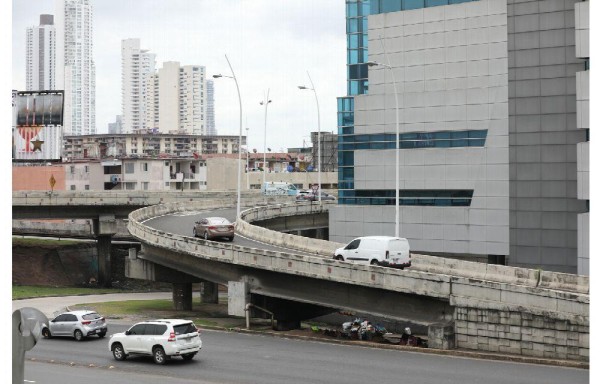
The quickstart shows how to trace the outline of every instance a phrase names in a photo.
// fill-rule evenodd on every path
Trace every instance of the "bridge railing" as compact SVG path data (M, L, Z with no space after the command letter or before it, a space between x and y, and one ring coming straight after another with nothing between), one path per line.
M452 275L534 287L568 291L589 294L589 277L586 276L524 268L489 264L412 253L412 269L426 272ZM327 212L334 203L324 202L322 205L314 204L288 204L272 206L273 205L252 208L241 213L241 220L237 223L236 230L245 236L276 246L283 246L305 252L311 252L324 257L331 257L336 249L345 245L344 244L282 233L251 224L251 222L285 216L313 214Z

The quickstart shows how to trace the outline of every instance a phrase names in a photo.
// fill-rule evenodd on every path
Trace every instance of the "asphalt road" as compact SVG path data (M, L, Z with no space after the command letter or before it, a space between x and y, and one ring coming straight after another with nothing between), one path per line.
M269 336L212 331L202 331L203 348L193 360L188 362L175 357L165 366L155 365L149 357L134 357L122 362L114 360L108 349L108 337L101 339L93 337L78 343L72 339L42 339L26 356L25 378L28 382L58 384L83 382L87 384L102 383L186 383L190 382L243 384L252 383L294 384L319 383L336 384L395 383L445 383L449 384L482 383L490 384L511 383L518 384L585 383L589 381L589 370L460 358L332 344L311 341L293 340ZM129 325L109 322L109 334L125 330Z
M193 237L193 224L201 218L212 216L223 217L234 223L237 209L233 208L221 209L216 210L212 209L203 211L190 211L170 214L146 220L144 224L163 231ZM279 247L249 239L237 234L236 234L232 243L236 245L254 248L258 248L267 250L284 252L290 250L283 247ZM299 254L313 256L318 256L314 254L293 250L294 254ZM232 244L224 240L216 240L228 244ZM242 206L242 210L247 208Z

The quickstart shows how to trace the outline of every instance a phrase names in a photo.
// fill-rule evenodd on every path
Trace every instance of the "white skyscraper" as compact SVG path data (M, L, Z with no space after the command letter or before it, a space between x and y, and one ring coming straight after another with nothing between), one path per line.
M192 65L180 66L179 62L170 61L163 63L163 67L158 70L155 74L147 78L146 91L146 128L157 128L160 133L184 133L200 135L206 134L205 67Z
M57 42L56 57L56 88L65 90L64 115L64 127L66 135L81 135L92 134L96 133L95 118L95 67L93 59L93 8L90 0L56 0L56 38Z
M145 129L146 87L147 77L153 74L155 69L155 54L151 53L146 50L140 49L140 38L122 39L121 55L122 65L122 125L123 133L131 133L138 132Z
M54 26L54 15L42 14L40 17L40 25L35 27L28 27L26 33L26 91L47 90L55 90L55 86L56 44L56 30Z
M215 124L214 105L214 84L213 80L207 80L206 83L206 129L207 135L217 135L217 132Z

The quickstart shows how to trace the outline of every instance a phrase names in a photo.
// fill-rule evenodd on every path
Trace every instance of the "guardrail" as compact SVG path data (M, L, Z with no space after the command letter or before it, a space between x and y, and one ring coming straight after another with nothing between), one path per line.
M411 269L426 272L452 275L526 286L589 294L589 277L580 275L507 266L480 263L413 253ZM312 214L326 212L333 203L323 202L322 205L306 203L256 207L242 212L236 230L243 235L272 245L283 246L306 252L313 252L317 255L328 257L332 256L336 248L346 246L340 243L332 242L277 232L251 224L251 222L284 216Z

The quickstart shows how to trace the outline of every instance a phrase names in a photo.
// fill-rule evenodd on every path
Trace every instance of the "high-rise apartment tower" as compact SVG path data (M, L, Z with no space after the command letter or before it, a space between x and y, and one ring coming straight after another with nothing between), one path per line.
M121 78L122 84L121 88L122 100L122 133L134 133L144 130L146 121L145 117L147 77L155 73L155 54L151 53L147 50L140 49L140 39L136 38L122 40L121 48L121 63L122 67Z
M65 134L76 135L94 134L96 130L95 99L95 66L93 58L93 8L91 0L56 0L55 24L56 28L56 89L64 89L65 94L64 109L64 128Z
M26 91L47 90L55 90L56 44L56 30L54 26L54 15L44 14L40 16L40 25L35 27L28 27L26 33Z

